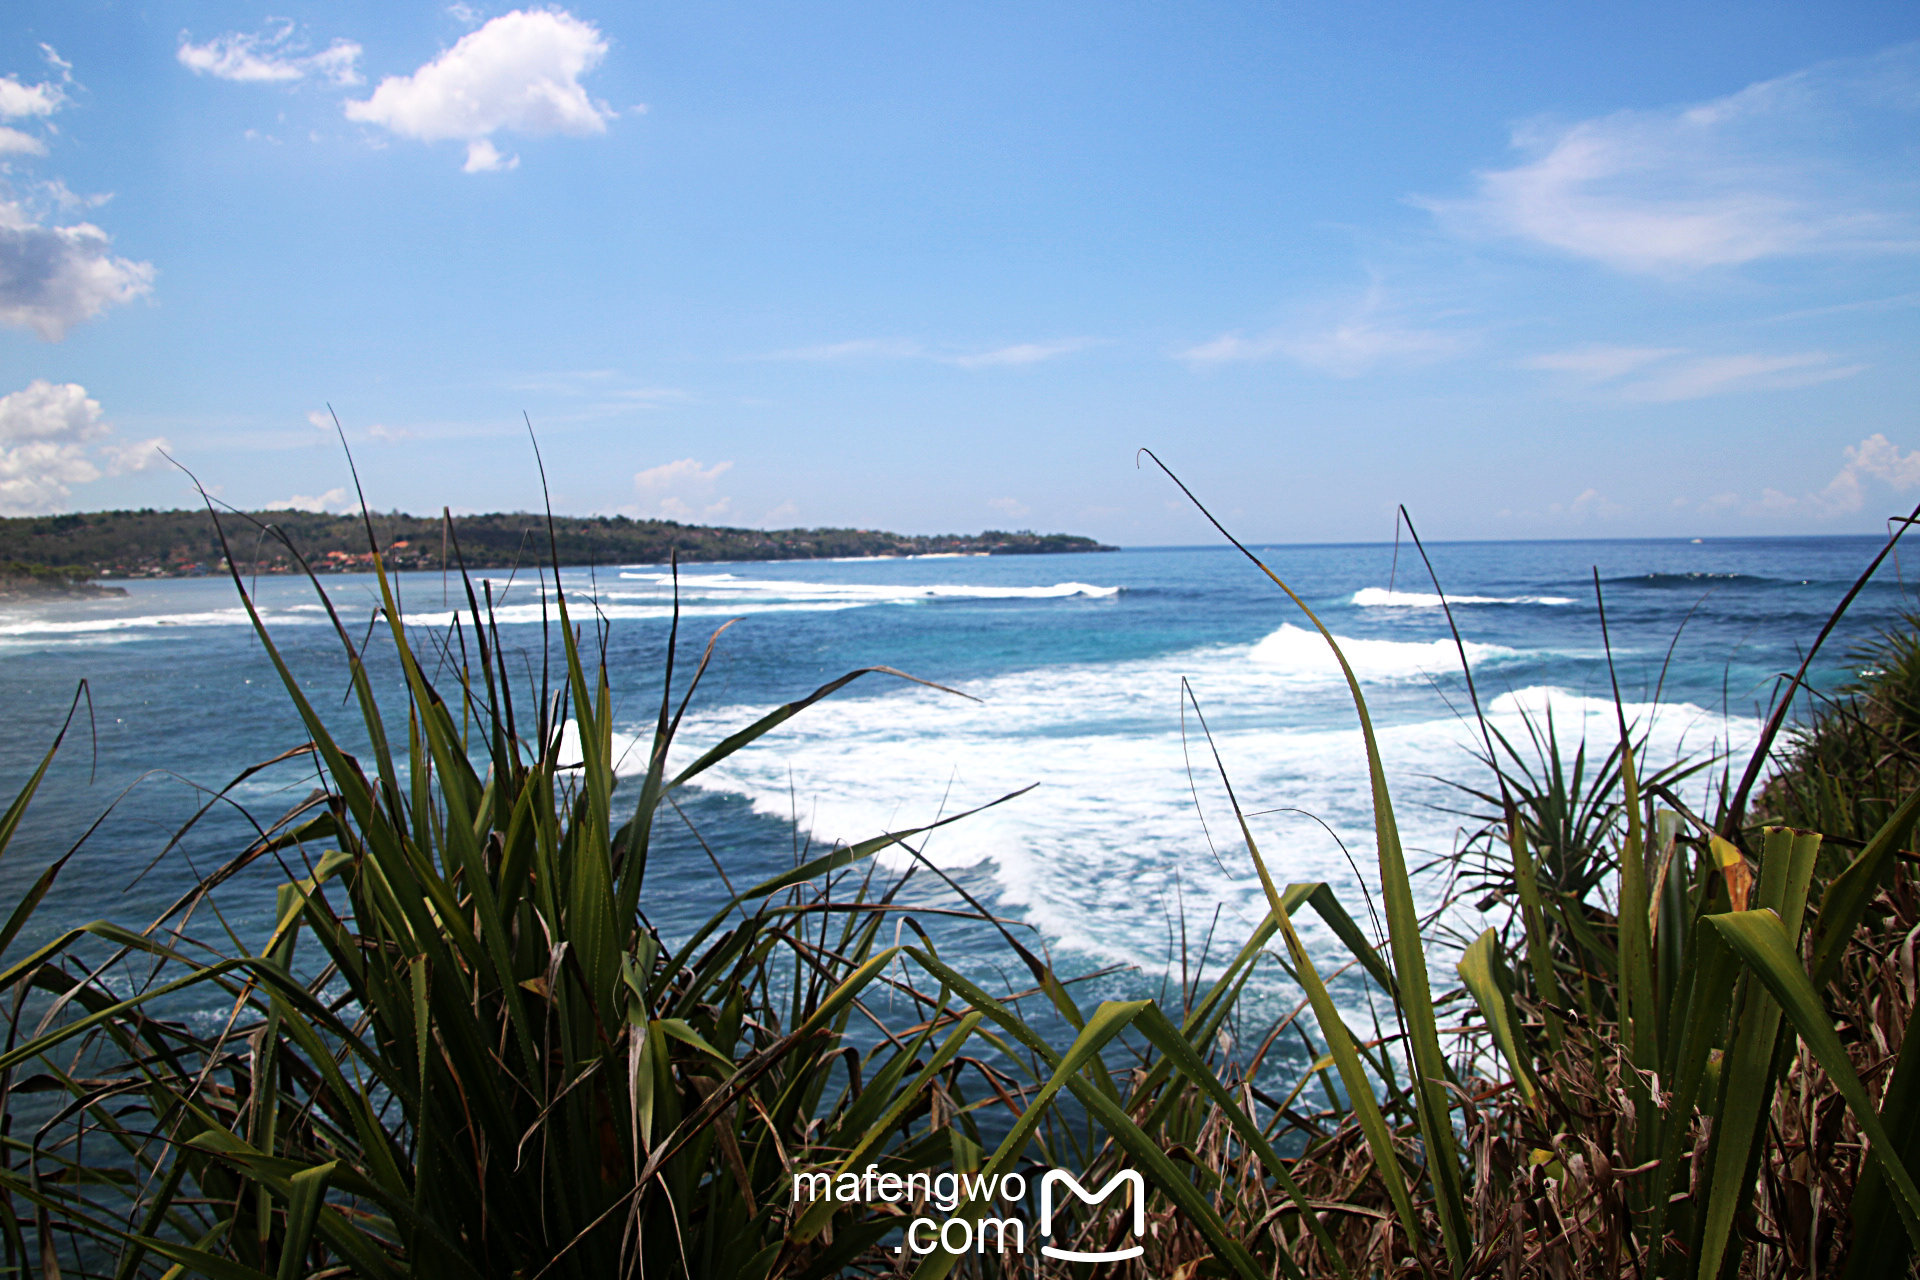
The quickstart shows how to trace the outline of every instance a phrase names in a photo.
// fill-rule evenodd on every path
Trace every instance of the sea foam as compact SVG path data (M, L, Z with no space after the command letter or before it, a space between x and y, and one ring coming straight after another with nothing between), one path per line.
M1334 663L1311 656L1319 636L1288 624L1252 645L1212 646L1147 659L1010 672L963 686L977 703L913 685L819 703L701 777L697 786L744 796L766 817L797 821L818 847L920 826L1038 783L1038 790L932 833L920 851L946 868L985 864L1006 903L1049 942L1100 962L1162 967L1180 914L1197 930L1219 910L1222 936L1235 942L1264 915L1264 902L1198 724L1181 702L1184 679L1205 708L1217 748L1271 867L1281 882L1324 880L1357 911L1363 892L1377 892L1364 747ZM1415 864L1456 847L1461 819L1444 811L1472 801L1435 778L1478 779L1477 732L1431 694L1425 711L1377 721L1403 839ZM1614 704L1560 688L1532 686L1490 698L1488 718L1512 740L1526 741L1522 716L1553 712L1562 743L1614 734ZM1626 716L1651 731L1650 758L1750 744L1758 725L1686 704L1630 704ZM1414 679L1456 661L1451 642L1418 643L1348 638L1342 642L1370 689ZM683 760L772 707L732 705L688 715L675 756ZM647 758L637 725L619 770L638 774ZM1526 656L1497 646L1469 645L1476 663ZM1430 879L1418 889L1424 905L1436 900L1441 887ZM896 849L882 859L903 868L912 857ZM1338 838L1295 811L1325 819Z
M1351 598L1351 603L1359 607L1440 608L1444 602L1441 595L1434 593L1410 592L1368 586L1356 591ZM1449 605L1567 606L1577 603L1574 598L1555 596L1500 596L1448 595L1444 600Z
M944 583L916 584L853 583L824 583L795 580L739 577L729 573L709 574L682 574L677 583L681 598L727 597L759 595L785 600L844 600L875 603L939 599L1041 599L1074 597L1109 598L1119 595L1121 588L1070 581L1044 586ZM658 590L670 593L676 583L671 573L621 572L623 580L651 582Z

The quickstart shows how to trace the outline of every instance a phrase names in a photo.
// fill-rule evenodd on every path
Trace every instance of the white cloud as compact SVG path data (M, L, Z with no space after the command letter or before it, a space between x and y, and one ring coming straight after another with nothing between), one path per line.
M1377 278L1358 299L1321 307L1290 325L1251 337L1234 331L1174 353L1175 357L1195 367L1267 361L1283 357L1307 367L1339 377L1354 377L1384 365L1409 365L1429 363L1459 355L1472 343L1473 335L1462 331L1433 328L1407 322L1404 307L1391 303L1387 288Z
M48 342L60 341L71 326L151 291L154 266L112 255L109 235L88 221L59 226L56 219L75 210L104 204L110 196L78 197L58 178L27 182L21 190L0 176L0 326L32 329ZM43 43L42 54L62 81L25 85L15 76L0 77L0 119L15 120L50 117L67 103L64 85L72 83L71 66ZM43 156L49 150L45 139L8 126L0 126L0 175L9 174L7 156Z
M593 135L604 132L615 111L591 99L579 79L603 60L609 44L596 27L560 9L517 10L493 19L461 38L451 49L409 75L384 78L369 98L345 104L348 118L382 127L398 136L425 142L459 140L468 143L467 173L512 168L518 159L504 157L490 138L496 133Z
M519 166L519 156L504 157L489 139L482 138L471 141L468 145L468 152L463 171L469 173L511 170Z
M386 443L395 443L412 438L415 433L405 428L390 427L378 422L365 427L364 439ZM305 420L311 427L325 435L330 442L337 439L337 427L332 413L324 408L306 412Z
M168 443L161 437L122 446L108 440L113 431L103 417L101 407L79 384L36 380L24 389L0 398L0 514L37 514L62 507L71 495L71 486L97 480L104 474L120 474L152 466Z
M1038 363L1084 350L1093 345L1093 339L1075 338L1055 341L1019 343L977 353L946 358L946 362L965 369L1005 366L1023 366Z
M46 81L30 85L24 83L15 75L0 77L0 121L24 121L51 117L67 103L67 94L64 86L71 83L71 67L58 56L50 46L42 44L41 50L48 64L59 74L61 83ZM18 128L0 125L0 162L9 156L44 156L49 152L46 140Z
M911 359L927 355L925 348L919 343L903 339L858 339L789 349L772 353L767 359L813 362L827 362L857 359Z
M14 75L0 77L0 119L14 119L51 116L65 104L66 96L61 86L48 81L26 86Z
M1846 463L1823 490L1809 498L1811 505L1825 513L1839 514L1857 511L1864 507L1871 481L1879 480L1897 492L1904 493L1920 483L1920 451L1903 452L1879 432L1842 451Z
M1523 367L1571 374L1590 381L1605 381L1621 377L1645 366L1684 353L1682 349L1591 345L1581 348L1536 356L1522 361Z
M1903 452L1880 433L1876 433L1845 449L1846 469L1856 475L1878 478L1903 492L1920 484L1920 450Z
M24 132L8 127L0 126L0 157L8 155L26 155L43 156L47 154L47 144L42 140Z
M264 504L262 510L292 510L319 513L331 510L337 511L350 509L356 506L345 487L336 487L317 495L296 494Z
M1341 377L1353 377L1388 363L1423 363L1456 355L1469 344L1464 334L1383 324L1362 318L1313 332L1277 332L1251 337L1232 332L1181 351L1177 357L1193 365L1259 362L1285 356L1303 365Z
M1875 482L1902 494L1920 485L1920 451L1903 451L1880 433L1876 433L1843 450L1844 465L1822 489L1797 498L1775 487L1764 490L1757 504L1762 511L1778 514L1804 513L1829 518L1858 512L1865 506L1870 492L1876 487Z
M166 437L152 437L147 439L123 445L109 443L101 445L101 452L106 457L108 475L120 475L144 471L167 461L164 451L172 447Z
M1818 351L1772 354L1690 355L1686 349L1595 345L1531 357L1521 362L1522 367L1569 374L1588 384L1608 384L1621 399L1652 403L1667 403L1741 392L1796 389L1851 377L1867 369L1866 364L1844 364L1828 353Z
M1802 388L1854 376L1868 367L1862 364L1838 364L1833 357L1820 351L1774 355L1750 354L1703 357L1678 362L1643 379L1622 385L1621 394L1629 400L1660 403L1697 399L1719 394Z
M998 511L1004 516L1010 519L1018 519L1029 515L1029 508L1018 500L1010 497L988 499L986 505Z
M1026 366L1050 360L1099 345L1096 339L1083 338L1017 343L976 352L951 353L951 347L931 347L918 341L896 338L869 338L791 348L770 353L764 359L821 363L866 360L925 360L967 369Z
M1363 319L1288 341L1282 348L1287 355L1304 364L1341 377L1354 377L1382 363L1423 363L1457 354L1468 344L1462 335L1440 331L1378 324Z
M35 330L44 341L59 342L71 326L97 315L110 306L129 302L151 291L155 270L152 264L114 256L110 251L110 237L96 225L83 222L66 226L48 225L36 219L19 203L0 199L0 324Z
M363 83L356 67L363 48L351 40L337 39L324 49L310 54L291 21L280 21L277 26L257 33L229 32L197 45L183 32L176 53L177 60L195 73L241 83L295 83L313 76L343 88Z
M1481 172L1470 198L1416 200L1460 233L1516 238L1625 271L1679 274L1780 256L1844 250L1915 251L1920 247L1913 190L1895 179L1920 101L1920 45L1908 45L1872 58L1826 63L1700 105L1623 111L1567 125L1536 123L1515 130L1511 145L1525 157L1514 167Z
M343 87L360 85L364 80L356 67L363 50L360 45L349 40L337 39L326 48L304 59L304 65L333 85Z
M734 465L729 460L708 466L692 458L684 458L638 472L634 477L634 486L641 499L637 512L642 515L683 521L697 518L714 519L725 515L731 508L731 501L723 496L712 501L715 482Z
M40 512L62 505L70 494L70 486L98 479L102 472L88 457L88 444L110 430L101 419L101 407L77 384L54 384L38 379L24 389L0 398L0 510L12 515Z
M709 486L734 465L729 461L723 461L708 467L693 458L685 458L635 473L634 480L635 488L643 493L654 493L688 485Z
M1256 362L1271 359L1284 353L1287 340L1283 335L1275 334L1249 338L1238 332L1232 332L1179 351L1177 357L1192 364L1206 365L1241 362Z
M1609 498L1597 489L1589 486L1567 503L1554 502L1548 505L1547 510L1550 515L1561 517L1576 523L1584 523L1590 520L1610 520L1624 514L1626 509L1623 505Z

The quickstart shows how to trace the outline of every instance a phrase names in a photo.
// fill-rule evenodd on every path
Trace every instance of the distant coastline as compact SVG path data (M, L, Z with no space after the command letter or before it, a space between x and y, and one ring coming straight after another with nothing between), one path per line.
M492 513L444 519L393 512L372 516L373 532L388 568L426 570L454 567L497 569L557 562L563 565L688 562L1084 553L1117 549L1078 535L990 530L978 534L906 535L877 530L840 528L759 530L613 517L553 517L530 513ZM205 511L161 511L148 509L0 519L0 600L52 595L125 594L98 581L200 576L226 568L221 544ZM247 573L291 573L299 567L285 546L258 526L271 525L285 532L309 567L319 573L368 572L373 564L363 517L294 511L267 511L221 517L232 557Z
M0 603L47 598L64 598L98 596L126 596L126 588L100 585L89 580L94 576L88 569L71 566L43 566L11 561L0 561Z

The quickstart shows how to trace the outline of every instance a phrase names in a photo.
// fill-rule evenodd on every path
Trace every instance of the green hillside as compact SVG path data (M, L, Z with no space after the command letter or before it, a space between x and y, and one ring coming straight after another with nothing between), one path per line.
M616 517L554 517L552 536L560 564L661 563L675 553L686 562L944 554L1032 554L1113 550L1086 537L989 530L977 535L903 535L861 528L761 530L703 526ZM222 554L211 520L204 511L158 511L149 509L0 519L0 563L82 570L96 578L177 576L218 569ZM373 530L391 567L429 569L463 560L469 568L498 568L553 559L545 516L523 512L460 516L451 521L396 512L373 516ZM253 572L291 572L295 564L285 548L259 526L269 524L284 530L315 570L340 572L368 567L368 536L361 517L294 511L274 511L222 517L235 560Z

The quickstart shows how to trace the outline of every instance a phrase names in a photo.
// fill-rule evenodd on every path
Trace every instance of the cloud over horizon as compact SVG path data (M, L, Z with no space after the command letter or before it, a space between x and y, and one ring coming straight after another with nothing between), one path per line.
M731 508L731 500L723 496L711 501L718 478L733 467L732 461L723 461L707 466L690 456L640 471L633 476L634 487L640 499L637 511L640 516L684 521L696 518L711 520L727 515Z
M1802 512L1823 518L1843 516L1862 511L1875 482L1901 495L1920 485L1920 451L1903 451L1883 434L1877 432L1843 449L1844 464L1823 489L1797 498L1775 488L1765 489L1758 503L1760 509L1777 515Z
M0 513L11 515L42 514L65 505L74 485L89 483L107 475L142 470L156 462L168 442L159 437L124 445L111 442L112 428L104 418L100 404L78 383L57 384L37 378L25 388L0 397Z
M342 486L329 489L317 495L295 494L263 504L262 509L267 511L282 510L300 511L318 514L331 511L336 513L353 511L358 505L346 487Z

